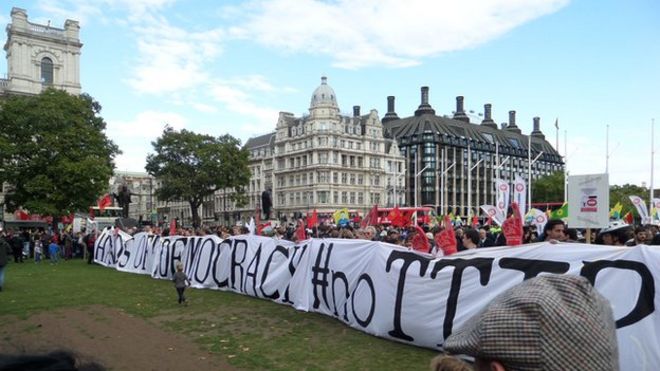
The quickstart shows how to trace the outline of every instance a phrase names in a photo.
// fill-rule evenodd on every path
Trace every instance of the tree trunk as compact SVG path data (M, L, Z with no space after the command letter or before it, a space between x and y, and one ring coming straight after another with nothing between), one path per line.
M199 214L199 208L200 204L192 201L190 201L192 220L194 230L195 229L199 228L201 224L201 220Z

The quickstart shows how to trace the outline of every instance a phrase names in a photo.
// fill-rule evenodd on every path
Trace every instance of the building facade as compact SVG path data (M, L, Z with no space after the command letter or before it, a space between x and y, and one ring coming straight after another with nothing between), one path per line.
M23 9L14 7L11 11L11 22L7 27L7 40L4 47L6 53L8 70L6 79L0 79L0 94L25 94L30 95L39 94L45 88L54 87L68 92L75 95L79 95L81 91L80 78L80 57L82 45L79 38L79 25L77 21L71 20L66 20L63 28L58 28L29 22L27 12Z
M363 215L375 204L382 206L404 204L406 188L404 159L395 141L386 137L377 110L372 110L366 114L361 114L359 106L353 106L353 115L345 115L341 113L334 90L327 84L327 79L322 76L321 83L312 94L308 115L297 117L287 112L280 112L274 132L247 140L245 146L250 152L250 167L252 175L248 191L249 204L240 210L230 206L231 202L224 196L216 194L216 209L230 222L239 219L247 220L261 204L261 194L269 189L273 206L272 217L282 220L290 220L315 209L320 212L330 212L343 208L356 211Z
M471 122L471 117L464 109L462 96L456 97L456 108L452 117L436 115L435 111L429 103L429 87L422 87L420 104L411 117L399 118L395 110L395 96L388 97L388 109L382 121L387 136L396 140L404 156L407 170L406 177L409 184L418 184L407 189L407 201L418 200L419 205L436 205L439 214L453 213L460 216L480 215L479 205L495 203L495 179L500 178L512 184L516 173L529 183L529 164L531 161L531 180L565 169L560 155L549 143L540 129L540 118L534 117L533 130L529 135L522 134L515 121L515 111L509 111L509 121L498 127L492 117L490 103L484 106L483 121L476 123Z

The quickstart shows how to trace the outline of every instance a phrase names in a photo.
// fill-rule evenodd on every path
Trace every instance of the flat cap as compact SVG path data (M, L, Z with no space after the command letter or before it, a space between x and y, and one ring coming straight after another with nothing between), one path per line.
M595 290L588 280L580 276L564 275L544 275L527 280L497 296L485 309L466 322L464 326L448 337L443 345L445 351L455 354L464 354L485 360L496 360L502 363L507 370L619 370L618 351L615 322L609 302Z

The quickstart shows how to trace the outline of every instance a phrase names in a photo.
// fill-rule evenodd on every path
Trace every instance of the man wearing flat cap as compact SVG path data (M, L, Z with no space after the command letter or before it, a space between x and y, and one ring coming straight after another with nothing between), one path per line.
M609 302L592 287L588 280L580 276L564 275L543 275L528 280L507 290L498 296L483 310L448 337L443 345L444 350L451 354L461 354L475 357L475 370L619 370L618 351L615 322ZM446 355L435 358L432 364L433 370L452 370L463 369L455 365L456 359Z

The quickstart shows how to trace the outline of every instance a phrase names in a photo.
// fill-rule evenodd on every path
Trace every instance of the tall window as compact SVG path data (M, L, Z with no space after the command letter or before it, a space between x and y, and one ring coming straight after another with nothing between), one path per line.
M53 83L53 63L51 59L47 57L43 57L41 61L41 82L46 85L52 85Z

